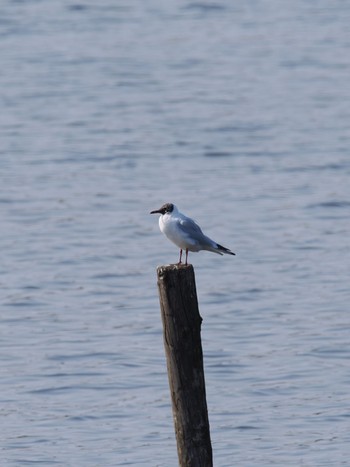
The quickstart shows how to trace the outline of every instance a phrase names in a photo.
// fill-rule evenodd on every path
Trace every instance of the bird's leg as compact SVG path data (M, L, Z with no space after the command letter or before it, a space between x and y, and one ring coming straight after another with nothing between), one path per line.
M178 264L181 264L182 254L182 249L180 249L180 253L179 262Z
M186 256L185 265L187 265L188 254L188 250L186 247Z

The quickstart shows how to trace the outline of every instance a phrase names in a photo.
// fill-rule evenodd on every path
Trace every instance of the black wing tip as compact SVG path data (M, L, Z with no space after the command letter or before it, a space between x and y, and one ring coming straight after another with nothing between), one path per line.
M228 254L235 255L236 255L236 254L227 248L222 246L222 245L217 244L218 249Z

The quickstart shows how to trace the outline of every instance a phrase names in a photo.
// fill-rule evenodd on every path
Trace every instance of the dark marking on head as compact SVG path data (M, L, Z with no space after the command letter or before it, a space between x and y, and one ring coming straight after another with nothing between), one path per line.
M163 215L167 213L171 213L173 211L174 207L175 206L171 203L165 203L160 209L156 210L150 212L150 214L159 213Z

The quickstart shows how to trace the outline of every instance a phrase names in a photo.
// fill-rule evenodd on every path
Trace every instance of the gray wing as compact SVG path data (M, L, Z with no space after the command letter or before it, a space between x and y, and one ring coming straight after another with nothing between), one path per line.
M195 237L199 236L200 237L204 235L201 229L196 222L189 218L184 218L186 219L181 219L179 222L179 227L183 232L187 234Z
M197 249L191 251L207 250L222 255L218 248L218 245L210 238L205 235L197 223L188 217L184 218L179 220L178 226L181 231L187 235L187 241L191 244L197 248Z
M212 240L203 233L201 229L196 222L189 218L185 218L180 220L178 225L180 230L185 233L188 237L188 241L194 245L200 245L204 250L208 246L213 246L216 244Z

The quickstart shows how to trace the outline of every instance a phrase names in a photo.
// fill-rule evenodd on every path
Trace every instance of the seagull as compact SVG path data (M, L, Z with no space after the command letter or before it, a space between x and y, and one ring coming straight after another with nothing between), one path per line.
M159 218L159 225L161 232L165 234L167 238L180 248L179 266L181 263L183 249L186 253L185 265L187 265L188 251L197 252L201 250L207 250L221 255L226 254L235 255L235 253L212 240L203 233L201 229L194 220L179 212L178 208L173 203L165 203L160 209L151 211L150 214L161 214Z

